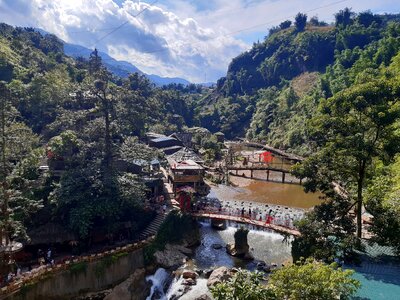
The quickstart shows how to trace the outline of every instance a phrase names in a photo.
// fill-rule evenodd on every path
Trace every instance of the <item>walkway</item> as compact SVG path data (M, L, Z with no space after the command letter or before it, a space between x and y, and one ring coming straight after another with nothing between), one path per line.
M268 223L264 221L260 221L252 219L248 217L244 217L228 215L220 214L212 212L199 212L197 213L192 213L192 216L196 217L205 218L224 220L226 220L244 223L261 227L274 230L275 231L280 233L287 234L295 236L300 236L300 232L298 230L289 228L281 225L279 225Z
M226 143L231 143L242 144L253 147L261 148L268 151L286 158L286 159L291 160L297 162L304 160L304 158L300 156L294 154L288 153L282 150L273 147L266 144L263 144L246 140L239 141L241 142L226 141Z
M22 272L20 276L15 278L12 282L0 289L0 299L5 299L4 297L17 292L25 285L34 283L46 278L50 275L68 269L75 264L85 262L90 262L101 259L106 256L113 255L123 252L130 252L141 248L147 245L153 241L158 230L169 212L168 210L167 213L159 213L156 217L142 232L135 241L122 246L117 246L116 248L109 250L87 255L72 257L66 260L57 261L52 265L48 264L46 265L42 265L27 272Z
M161 213L156 216L156 217L143 231L139 236L139 238L140 240L145 239L152 236L155 236L158 231L158 230L165 219L167 214Z
M53 265L43 265L28 272L22 273L19 277L14 279L12 282L5 286L0 289L0 299L5 299L12 294L16 293L22 288L34 284L39 281L43 280L56 273L64 271L70 269L70 267L75 265L79 263L87 262L91 262L100 260L107 256L114 255L121 253L130 252L143 248L154 240L154 236L153 236L141 241L114 248L114 249L99 253L85 256L79 256L66 261L61 263L57 263Z

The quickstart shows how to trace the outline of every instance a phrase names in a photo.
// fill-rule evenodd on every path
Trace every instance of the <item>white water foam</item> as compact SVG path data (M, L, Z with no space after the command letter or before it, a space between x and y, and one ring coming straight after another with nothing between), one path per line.
M159 295L158 299L161 300L167 300L166 296L164 292L164 285L165 285L167 281L169 276L168 272L164 269L163 268L159 268L154 275L148 276L146 278L147 281L151 281L152 283L150 294L146 299L147 300L151 300L153 296L157 293Z

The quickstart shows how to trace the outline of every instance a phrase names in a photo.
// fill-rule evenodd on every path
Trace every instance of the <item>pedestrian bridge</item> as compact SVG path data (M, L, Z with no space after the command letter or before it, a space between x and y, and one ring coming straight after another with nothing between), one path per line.
M300 232L298 230L281 225L269 223L265 221L261 221L253 219L248 217L243 216L228 215L215 212L196 212L191 214L192 216L200 218L205 218L223 220L231 221L248 224L267 229L270 229L285 235L300 236Z

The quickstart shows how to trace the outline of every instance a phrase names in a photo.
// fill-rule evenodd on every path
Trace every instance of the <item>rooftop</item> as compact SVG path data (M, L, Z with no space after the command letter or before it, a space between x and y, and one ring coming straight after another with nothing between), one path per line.
M172 159L168 159L171 169L176 170L203 170L204 168L193 160L187 160L179 162L176 161Z
M195 163L200 163L204 162L202 158L196 153L192 150L188 148L185 147L175 153L168 156L169 159L172 159L178 162L180 162L190 160L197 162Z
M164 137L160 137L150 140L153 142L158 143L156 142L171 141L176 141L176 139L172 137L162 136Z

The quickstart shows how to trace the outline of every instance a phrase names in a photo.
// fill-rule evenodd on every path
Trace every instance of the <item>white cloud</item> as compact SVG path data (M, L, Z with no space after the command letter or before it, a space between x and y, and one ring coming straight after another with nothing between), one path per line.
M243 42L232 37L214 38L220 36L222 31L200 26L193 18L184 18L155 5L152 6L143 2L126 1L120 6L111 0L88 0L82 1L72 0L47 1L43 0L19 1L18 5L12 5L10 1L3 0L0 4L0 9L5 8L14 13L14 20L5 20L17 25L40 27L47 31L51 32L68 42L83 45L91 48L96 47L118 59L129 61L145 72L164 76L183 77L195 82L200 82L204 80L204 72L210 80L215 80L224 75L230 59L245 49L247 45ZM124 26L104 38L103 37L124 22L128 22ZM24 15L18 15L18 8L23 6L27 9ZM25 20L35 20L29 24ZM3 18L1 11L0 17Z
M15 25L39 27L56 34L61 38L69 42L93 48L94 46L118 59L129 61L145 72L164 76L183 77L195 82L202 82L206 72L208 80L215 80L224 75L231 59L247 48L256 38L267 34L269 28L294 15L298 12L308 12L309 16L318 15L322 20L333 21L333 13L346 6L351 7L356 11L370 9L375 12L398 12L400 8L399 0L348 0L337 4L338 0L315 0L311 1L293 0L161 0L154 5L132 0L56 0L0 0L0 21ZM103 39L101 38L126 21L124 26ZM249 29L240 33L240 37L246 40L247 44L231 33ZM136 18L143 9L147 9Z

